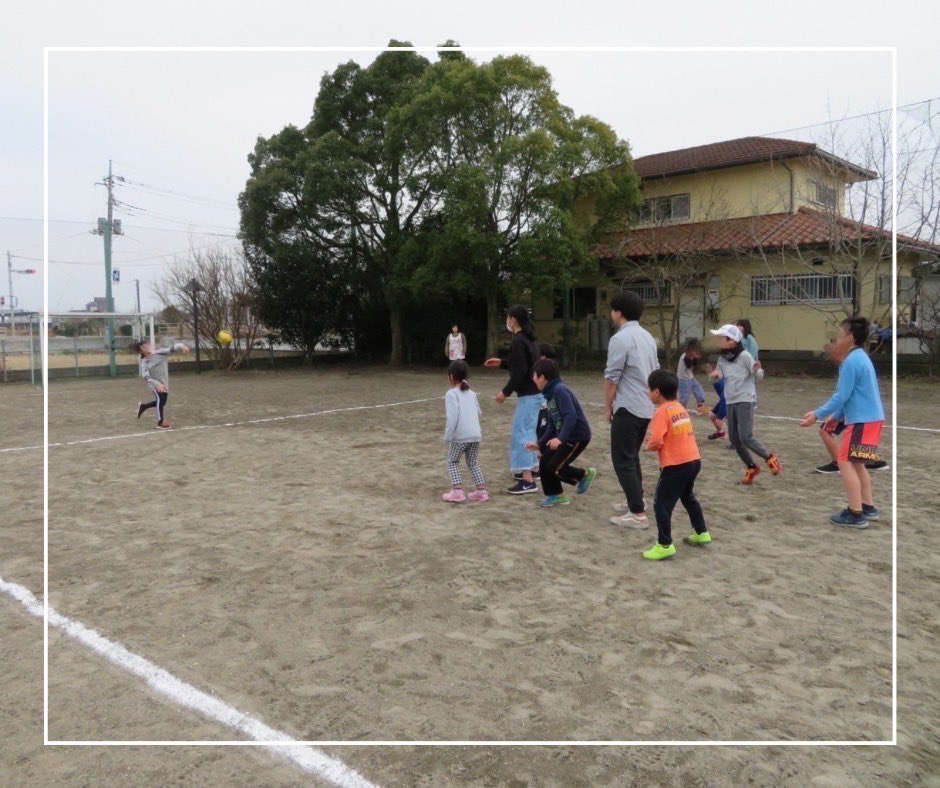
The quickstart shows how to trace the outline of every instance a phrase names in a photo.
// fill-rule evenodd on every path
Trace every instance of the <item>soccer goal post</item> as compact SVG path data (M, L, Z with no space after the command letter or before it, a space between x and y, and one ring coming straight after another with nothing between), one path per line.
M43 339L42 362L49 378L107 374L113 377L123 372L140 374L141 358L131 349L134 342L144 340L157 344L156 326L153 313L66 312L46 314L44 320L44 329L38 332Z

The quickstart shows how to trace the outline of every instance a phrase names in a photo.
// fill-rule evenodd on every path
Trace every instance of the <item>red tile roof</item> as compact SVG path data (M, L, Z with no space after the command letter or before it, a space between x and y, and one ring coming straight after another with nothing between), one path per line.
M791 140L761 137L746 137L738 139L649 155L634 159L634 167L638 175L644 179L672 176L771 160L779 160L804 156L815 156L846 169L862 180L878 177L875 173L841 159L819 148L815 144Z
M610 237L607 243L596 245L594 252L598 258L633 257L637 258L694 253L722 254L755 249L775 249L799 247L827 246L832 242L884 239L890 240L892 233L869 225L859 225L849 219L802 207L795 214L781 213L697 223L670 225L636 229ZM940 245L917 241L907 236L898 235L899 246L940 254Z

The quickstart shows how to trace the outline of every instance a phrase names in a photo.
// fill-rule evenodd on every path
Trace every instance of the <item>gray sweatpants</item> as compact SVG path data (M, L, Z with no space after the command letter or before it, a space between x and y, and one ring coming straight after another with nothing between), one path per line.
M755 464L748 448L765 460L771 455L753 435L753 428L755 403L745 402L743 403L727 404L727 420L729 439L742 461L749 467Z

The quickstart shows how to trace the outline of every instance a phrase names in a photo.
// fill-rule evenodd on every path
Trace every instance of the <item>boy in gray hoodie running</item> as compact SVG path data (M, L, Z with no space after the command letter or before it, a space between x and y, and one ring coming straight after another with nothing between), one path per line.
M165 415L165 408L168 397L168 388L169 382L167 356L174 352L190 353L190 348L182 343L175 343L171 346L155 350L150 342L143 340L131 345L132 350L140 355L144 359L142 376L154 394L154 401L145 403L139 401L137 409L138 420L148 408L156 408L158 429L171 429L171 425Z

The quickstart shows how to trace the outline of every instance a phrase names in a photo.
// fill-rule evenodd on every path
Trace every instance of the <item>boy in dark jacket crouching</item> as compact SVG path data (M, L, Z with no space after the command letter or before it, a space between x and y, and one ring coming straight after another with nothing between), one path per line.
M543 358L536 362L533 368L533 380L545 399L548 411L548 422L545 430L539 437L537 443L528 444L527 448L540 453L539 465L542 489L546 497L539 506L546 507L570 504L571 498L563 493L562 482L575 485L578 494L586 493L597 474L596 468L581 469L571 464L586 448L592 438L591 428L575 395L560 378L558 366L554 360Z

